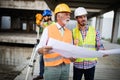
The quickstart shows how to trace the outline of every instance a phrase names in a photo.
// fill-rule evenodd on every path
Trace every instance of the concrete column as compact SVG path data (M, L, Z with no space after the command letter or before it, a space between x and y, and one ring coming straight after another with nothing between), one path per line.
M27 20L27 31L29 32L33 32L33 21L31 20Z
M29 22L27 19L27 32L29 32L30 31Z
M11 16L11 26L10 30L12 31L14 28L14 18L15 17Z
M3 16L0 16L0 32L1 30L1 17Z
M89 19L88 21L88 25L92 25L92 19Z
M119 26L120 22L119 23L120 19L120 9L116 10L115 9L114 14L113 25L112 29L112 33L111 42L113 43L117 43L118 35Z
M20 18L16 17L18 18L14 17L11 17L11 29L14 30L21 30L20 22Z
M97 30L99 30L101 34L102 32L103 20L103 15L99 15L101 16L97 16L96 19L96 24L95 25L97 26L95 26Z
M36 32L36 24L34 19L33 21L33 25L32 23L33 27L33 32Z

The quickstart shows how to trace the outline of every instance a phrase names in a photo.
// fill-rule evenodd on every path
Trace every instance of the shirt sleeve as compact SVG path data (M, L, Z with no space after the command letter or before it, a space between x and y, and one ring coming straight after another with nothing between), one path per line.
M101 35L99 31L97 29L96 31L96 46L97 50L103 50L104 48L104 46L101 40Z
M40 41L36 47L36 51L38 51L38 49L44 46L46 46L46 44L48 40L48 28L46 27L43 31L43 32L40 38Z

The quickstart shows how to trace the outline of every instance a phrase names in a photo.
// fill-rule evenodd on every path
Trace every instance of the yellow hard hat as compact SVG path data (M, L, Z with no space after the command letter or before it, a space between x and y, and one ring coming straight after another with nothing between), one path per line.
M43 16L39 13L37 13L35 17L37 18L35 19L41 20Z
M54 11L55 14L59 12L70 12L71 14L71 11L68 5L64 3L57 5Z

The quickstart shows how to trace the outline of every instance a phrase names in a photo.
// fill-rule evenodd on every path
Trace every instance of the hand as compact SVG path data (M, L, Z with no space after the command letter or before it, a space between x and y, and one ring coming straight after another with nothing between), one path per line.
M74 41L74 45L78 45L79 41L80 40L76 39Z
M52 47L51 46L47 46L40 48L38 51L39 54L46 54L50 52L48 51L52 50Z
M70 58L71 62L75 62L76 58L70 57L69 60Z
M109 56L108 54L104 54L103 57L106 57ZM99 50L101 53L102 51L104 52L103 50L106 50L103 48L103 49ZM101 51L102 50L102 51Z
M104 54L103 57L105 57L110 56L108 54Z

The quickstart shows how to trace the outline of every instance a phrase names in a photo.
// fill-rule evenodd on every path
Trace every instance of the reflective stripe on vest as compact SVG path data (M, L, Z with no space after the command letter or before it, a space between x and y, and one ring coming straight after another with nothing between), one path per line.
M64 34L65 35L61 36L61 32L60 34L58 27L57 29L56 24L52 24L54 25L51 25L47 27L48 29L48 35L50 39L50 37L67 43L71 43L72 41L72 32L66 28L65 29ZM50 54L45 54L44 56L44 60L45 66L55 66L60 64L64 62L65 64L69 64L70 62L70 60L63 57L58 53L48 53Z
M49 62L58 60L64 57L60 56L57 56L59 57L51 58L45 58L45 61Z
M81 46L82 47L91 48L95 48L95 46L93 45L89 45L86 44Z
M89 26L86 36L84 40L82 39L82 35L79 30L78 27L74 28L73 31L73 38L75 39L79 39L79 43L78 44L79 46L87 48L92 50L96 50L95 46L96 44L96 32L94 28L90 26ZM76 62L91 61L97 60L97 58L96 58L78 58L77 57Z

